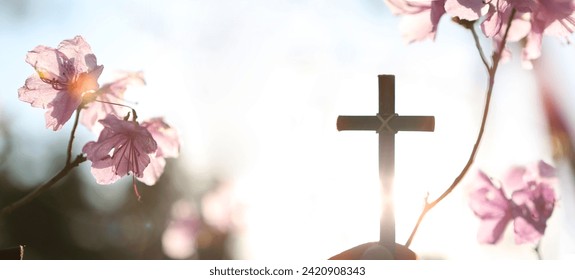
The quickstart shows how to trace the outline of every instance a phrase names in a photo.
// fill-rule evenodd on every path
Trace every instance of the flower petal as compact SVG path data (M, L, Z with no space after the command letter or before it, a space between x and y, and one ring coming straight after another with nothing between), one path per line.
M557 174L555 167L552 166L548 164L542 160L541 160L537 162L536 167L536 171L535 171L537 175L540 179L552 179L556 178Z
M61 91L56 94L56 96L48 105L48 109L45 114L46 123L46 127L54 130L55 131L59 130L71 117L74 111L77 109L81 102L81 98L76 97L78 96L71 95L63 91Z
M73 62L74 68L78 70L78 72L89 72L97 67L97 62L96 58L91 49L90 45L84 40L82 36L75 36L74 38L62 41L58 46L58 50L64 54Z
M547 225L547 221L553 213L556 198L553 189L544 183L530 182L529 187L514 192L512 196L512 202L516 205L513 210L515 218L514 222L516 243L537 242L544 233Z
M48 105L57 95L58 91L53 88L50 84L43 82L37 74L35 74L27 79L24 86L18 89L18 94L19 100L29 103L34 107L46 109Z
M35 48L27 53L26 60L27 63L34 67L37 72L41 78L49 80L56 80L61 82L65 82L63 77L69 69L64 69L63 65L68 59L65 54L56 49L40 45Z
M502 187L505 193L510 196L516 191L527 187L528 186L524 179L526 172L526 168L522 166L515 166L510 168L504 176L502 182Z
M486 4L480 0L445 0L445 10L450 16L455 17L462 19L471 21L476 20L482 15L481 11Z
M180 142L179 136L176 130L164 122L163 118L157 117L158 118L153 118L142 123L142 124L151 134L158 145L158 150L156 154L157 156L161 156L167 158L174 158L179 156Z
M514 219L514 224L515 240L516 244L533 243L537 243L543 235L546 227L540 228L542 227L536 228L534 224L528 221L523 217L518 217Z
M105 185L114 183L119 180L122 176L117 175L115 171L114 170L114 166L110 165L110 166L102 168L98 168L94 167L91 168L91 172L94 177L95 178L97 183L100 184Z
M479 171L471 191L470 194L470 207L479 218L483 219L487 218L502 217L508 214L509 210L509 201L504 195L501 189L495 187L485 173Z
M489 10L484 21L481 24L481 28L484 34L488 37L492 37L499 33L500 29L503 24L501 13L502 10L498 9L493 6L490 5ZM504 2L506 1L502 1L500 2Z
M471 191L470 194L470 206L476 216L478 216L481 220L478 233L478 242L493 244L499 241L507 225L512 220L512 214L510 210L510 202L505 197L502 190L494 186L492 182L485 173L479 171Z
M87 154L87 158L91 161L93 169L97 169L97 172L92 172L98 181L106 182L111 181L116 178L114 175L121 177L126 175L131 171L135 176L140 178L144 176L144 171L151 161L150 156L153 156L157 149L157 144L150 133L143 127L133 121L128 121L120 119L113 115L108 115L105 119L100 121L104 127L97 141L93 141L86 144L83 148L83 152Z
M407 43L411 43L415 41L421 41L427 39L434 39L439 21L445 12L444 5L446 0L427 0L417 1L395 0L386 0L385 2L395 15L403 15L400 25L400 29L404 40Z
M143 177L137 179L148 185L154 185L163 172L166 162L164 158L179 156L180 142L179 136L176 130L164 122L163 118L153 118L142 123L142 126L146 128L157 142L158 148L155 155L151 157L151 161L144 171Z
M151 160L149 164L145 169L143 172L143 176L140 178L136 178L140 181L150 186L154 185L163 173L166 164L166 160L162 157L156 156L152 157L151 156Z
M479 242L483 244L495 244L499 242L508 224L511 220L511 216L507 215L505 216L496 218L488 219L482 219L480 222L479 228L477 236Z
M124 103L124 94L128 87L134 85L141 85L145 84L142 72L128 72L122 77L110 83L105 84L98 90L98 94L95 99L103 102L90 102L84 110L81 117L80 122L95 133L99 133L104 128L98 121L105 118L109 113L118 116L124 116L129 112L129 108L111 104L112 103Z

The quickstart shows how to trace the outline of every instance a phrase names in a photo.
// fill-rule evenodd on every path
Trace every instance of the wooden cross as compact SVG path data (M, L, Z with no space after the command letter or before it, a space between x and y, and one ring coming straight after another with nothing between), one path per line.
M395 155L394 151L395 141L394 135L399 131L434 131L435 121L434 116L398 116L395 112L395 79L394 75L379 75L379 113L375 116L339 116L337 120L337 127L338 131L349 130L367 130L374 131L379 134L379 175L382 188L382 212L380 222L380 236L379 245L383 246L390 252L392 257L394 257L395 245L395 221L393 204L392 199L393 192L392 191L394 171L394 163Z

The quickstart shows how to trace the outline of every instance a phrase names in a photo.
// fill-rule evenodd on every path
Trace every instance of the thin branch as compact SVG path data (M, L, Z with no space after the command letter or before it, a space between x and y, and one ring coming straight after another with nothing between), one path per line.
M430 203L425 199L425 205L416 223L412 232L405 245L406 247L410 246L417 231L422 221L426 214L453 191L467 173L474 162L477 152L483 136L490 105L497 69L501 58L501 54L504 49L511 24L511 22L514 17L516 11L513 9L509 18L506 29L498 50L496 50L493 56L493 66L489 67L487 63L475 32L473 32L476 45L488 72L489 76L488 86L486 94L486 98L483 115L478 135L472 151L466 164L460 173L455 179L448 189L443 192L439 197Z
M472 33L476 47L479 53L481 59L485 67L489 72L490 67L488 63L487 59L481 46L479 38L476 31L474 27L472 26L470 29Z
M494 64L491 70L490 69L490 74L492 73L494 77L496 72L503 52L506 44L506 42L513 18L515 17L516 12L515 8L513 8L507 23L506 29L503 37L499 45L499 49L495 52L494 51L493 58Z
M73 142L75 137L75 133L78 125L80 110L81 112L81 108L78 108L76 111L74 123L71 131L70 138L68 143L67 152L66 165L70 164L70 163L72 156L72 150Z
M50 188L56 183L68 174L72 169L76 167L81 163L87 160L83 154L79 154L73 161L68 164L53 177L49 180L43 184L39 186L33 191L29 193L25 196L19 200L5 207L0 210L0 216L7 214L9 214L20 207L28 203Z
M541 241L539 241L535 247L533 248L535 249L533 249L536 255L538 260L543 260L543 258L541 254L540 249Z
M81 163L87 160L87 159L83 154L79 154L72 162L72 149L76 131L78 126L80 112L84 105L82 104L77 108L73 125L67 147L66 152L66 162L64 167L55 175L51 179L47 181L43 184L37 187L31 192L26 195L17 201L11 204L6 206L0 210L0 216L8 214L12 212L18 208L28 203L44 192L52 187L56 183L68 174L72 169L76 167Z

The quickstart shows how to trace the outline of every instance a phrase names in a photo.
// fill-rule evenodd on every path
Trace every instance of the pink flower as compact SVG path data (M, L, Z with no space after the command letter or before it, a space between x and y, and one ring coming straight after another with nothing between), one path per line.
M479 243L495 244L499 241L508 223L513 220L516 244L520 244L529 242L536 243L544 234L547 221L552 214L555 202L555 193L552 188L556 183L555 168L540 160L536 165L527 168L521 167L514 167L505 176L501 187L496 187L491 180L484 173L480 171L470 194L470 206L473 211L481 220L478 235Z
M97 65L96 59L89 46L82 37L78 36L72 39L62 41L56 49L39 45L27 54L26 62L35 68L36 72L25 81L25 85L18 90L19 99L36 107L47 109L45 116L46 120L46 127L55 131L60 129L68 120L81 103L83 96L86 92L98 89L97 81L104 67Z
M469 21L482 20L481 25L484 34L494 40L495 51L501 52L503 62L510 57L510 53L507 49L499 50L508 22L513 10L516 11L507 38L507 42L514 42L525 38L527 42L522 52L522 60L524 68L532 68L531 60L538 58L541 54L542 39L543 35L555 36L567 41L569 35L575 32L575 2L571 0L502 0L494 1L472 0L384 0L394 15L404 15L400 27L404 40L409 43L422 40L435 38L438 24L441 17L445 14L455 18Z
M575 5L573 1L569 0L536 0L531 10L531 23L532 27L530 32L527 37L527 43L522 52L522 57L524 61L528 61L538 58L541 54L542 38L543 34L557 37L566 40L568 36L575 31ZM525 65L529 68L532 68L532 64L529 62Z
M550 217L553 212L555 201L555 194L552 188L543 183L539 183L532 181L528 187L514 192L512 196L512 201L516 206L514 210L515 212L515 241L519 244L531 242L537 242L544 234L546 227L546 222Z
M523 49L522 54L523 67L532 68L531 60L538 58L541 54L542 38L544 34L557 37L566 40L568 36L575 31L575 3L571 0L536 0L530 1L510 0L506 1L502 0L500 1L491 1L489 11L484 22L482 24L482 28L486 36L495 38L496 44L501 41L506 28L505 24L508 20L514 8L517 12L509 32L509 41L511 42L526 38L527 43Z
M538 163L527 167L513 167L507 174L504 182L507 187L507 192L511 194L511 200L514 206L515 224L515 239L518 244L530 242L535 242L541 238L544 233L546 226L546 222L553 212L555 201L555 193L552 187L557 184L556 169L543 161L539 161Z
M164 253L170 258L179 259L187 259L196 254L198 245L202 245L197 242L202 233L207 234L205 226L202 220L202 217L195 204L193 204L185 200L179 200L172 204L171 209L171 216L162 235L162 245Z
M115 105L111 103L122 104L124 101L124 94L128 86L135 85L144 85L145 83L142 72L129 72L124 74L124 76L110 83L105 84L96 92L90 98L94 100L88 103L84 109L80 121L84 125L97 134L103 127L98 121L105 118L109 113L118 116L124 116L131 110L125 106Z
M417 41L422 41L426 39L435 39L438 24L441 17L445 12L444 4L446 0L428 0L418 1L396 0L385 0L385 2L394 15L403 15L402 21L400 27L405 42L410 43Z
M110 184L131 172L133 176L140 178L144 177L144 170L151 163L150 155L156 152L158 145L148 130L134 121L128 121L120 119L113 115L109 115L104 119L99 121L104 127L97 141L88 142L83 148L83 152L86 153L88 160L92 161L92 172L98 184Z
M490 179L483 172L479 171L475 184L474 189L471 193L470 206L474 212L481 220L479 228L478 237L479 242L493 244L497 243L500 239L507 225L513 219L511 208L511 204L504 194L502 189L495 187Z
M415 41L422 41L426 39L435 39L438 24L441 17L446 13L453 17L470 21L478 19L482 14L482 9L487 5L481 0L384 0L394 15L403 15L400 28L404 39L407 43L411 43Z
M484 22L482 22L481 27L484 33L488 37L493 37L493 45L494 51L500 51L501 43L505 35L504 31L507 29L509 18L511 15L512 8L506 1L499 1L498 9L491 6ZM519 41L529 34L531 28L531 24L528 19L528 14L520 13L516 13L512 21L506 38L506 42L515 42ZM501 52L501 62L507 62L511 57L511 53L505 45L504 48ZM523 62L525 68L528 68L527 60L524 57Z
M157 150L155 154L151 156L150 164L146 167L141 178L138 178L138 180L148 185L154 185L163 172L166 164L165 158L174 158L179 156L180 140L177 131L164 122L162 118L153 118L143 122L142 125L152 136L157 143Z

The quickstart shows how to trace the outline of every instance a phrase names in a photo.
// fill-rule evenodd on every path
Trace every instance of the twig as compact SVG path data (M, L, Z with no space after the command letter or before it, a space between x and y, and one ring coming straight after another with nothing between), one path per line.
M481 59L485 67L489 71L490 68L483 50L480 44L480 42L476 31L474 27L472 26L470 29L472 33L476 47L479 53Z
M509 18L506 29L498 50L495 51L493 57L493 66L489 67L480 44L476 33L473 28L471 30L479 53L489 75L488 87L486 94L486 98L483 115L478 135L472 151L466 164L460 173L449 187L436 199L430 203L426 197L424 207L416 223L412 232L405 245L406 247L410 246L417 231L422 221L426 214L453 191L467 173L474 162L476 155L484 133L485 127L490 105L497 69L501 58L501 54L504 49L511 24L511 22L515 15L516 11L513 9Z
M16 209L28 203L44 192L50 188L61 179L69 173L72 169L76 167L81 163L87 160L83 154L79 154L72 162L72 148L76 130L78 125L80 111L82 106L80 106L76 111L75 118L67 148L67 156L65 166L54 176L49 180L32 191L17 201L5 207L0 210L0 216L11 213Z
M69 164L72 157L72 150L73 142L75 137L75 133L77 128L79 119L79 115L81 110L79 107L76 111L74 123L71 131L70 138L68 143L67 152L66 164Z
M541 241L540 240L534 248L534 251L536 255L538 260L543 260L540 250Z
M69 173L72 169L76 167L81 163L87 160L84 155L80 154L73 161L68 164L53 177L49 180L43 184L39 186L33 191L29 193L25 196L19 200L5 207L0 210L0 216L11 213L16 209L28 203L44 192L50 188L61 179Z

